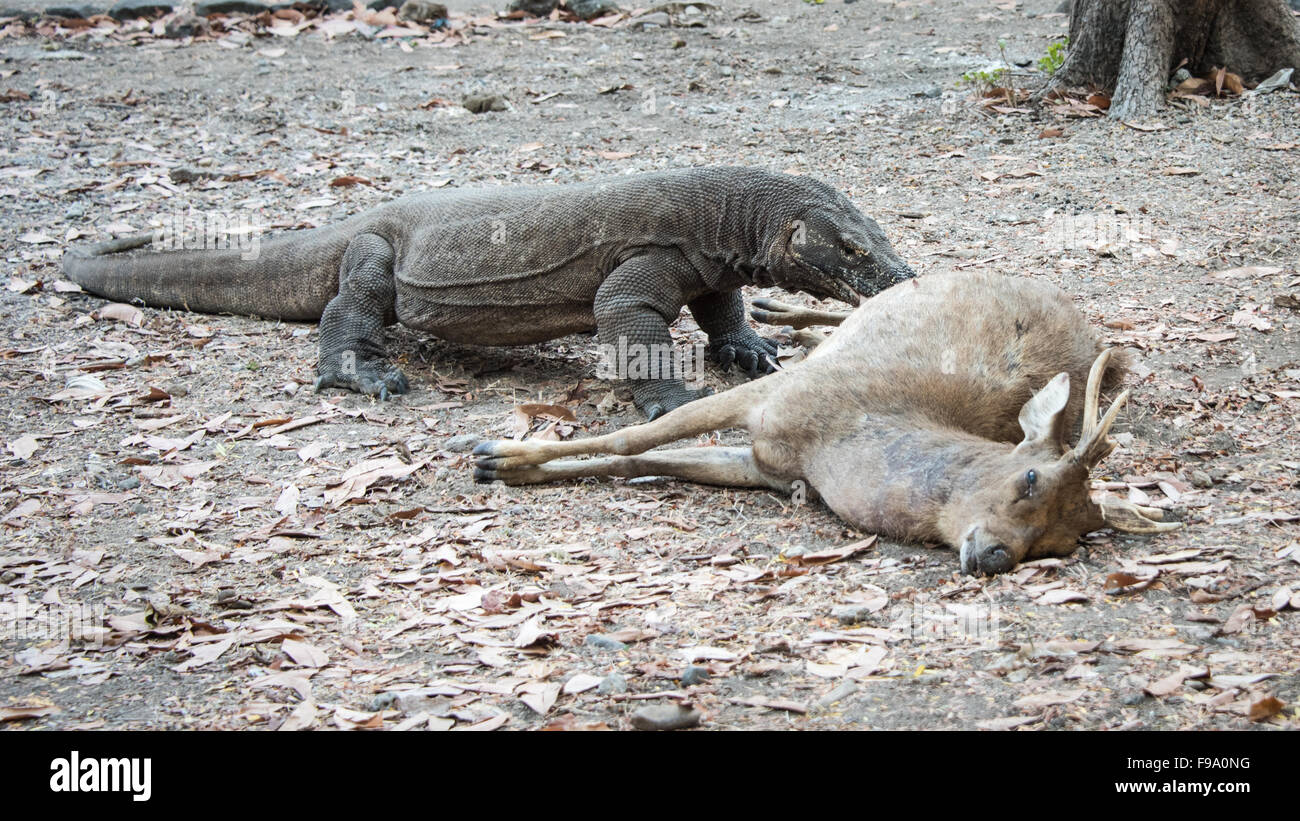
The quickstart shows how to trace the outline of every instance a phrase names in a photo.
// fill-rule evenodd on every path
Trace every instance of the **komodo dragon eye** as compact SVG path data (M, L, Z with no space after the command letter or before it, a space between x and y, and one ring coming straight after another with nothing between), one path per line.
M841 240L841 248L844 254L849 257L864 257L869 256L869 251L861 248L849 241L845 240Z

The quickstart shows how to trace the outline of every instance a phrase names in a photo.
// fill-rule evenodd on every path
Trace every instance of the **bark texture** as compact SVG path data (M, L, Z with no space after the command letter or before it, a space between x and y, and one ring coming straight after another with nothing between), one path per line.
M1065 61L1041 96L1062 88L1090 85L1112 93L1111 117L1128 119L1153 114L1163 101L1169 75L1182 63L1196 76L1223 66L1249 81L1257 81L1283 68L1300 68L1300 27L1286 0L1075 0L1071 9L1070 44Z

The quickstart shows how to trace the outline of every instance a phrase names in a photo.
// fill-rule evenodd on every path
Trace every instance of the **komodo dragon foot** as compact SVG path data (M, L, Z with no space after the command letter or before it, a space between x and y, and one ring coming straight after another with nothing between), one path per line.
M382 359L351 359L345 356L338 356L330 362L322 361L318 367L318 377L313 385L317 392L330 387L344 388L373 396L385 402L391 395L399 395L409 392L409 382L402 372Z
M733 363L752 378L778 370L777 361L778 346L775 341L760 336L751 329L745 328L739 332L712 338L709 345L709 352L724 372L728 371Z
M712 389L688 390L680 382L652 380L631 382L631 388L635 404L646 416L648 422L696 399L712 394Z

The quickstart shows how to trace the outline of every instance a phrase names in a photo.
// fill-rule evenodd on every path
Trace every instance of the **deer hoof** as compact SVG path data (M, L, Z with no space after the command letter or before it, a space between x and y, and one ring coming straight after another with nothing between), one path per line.
M520 454L519 443L508 440L489 440L479 443L472 451L472 455L479 457L502 457Z

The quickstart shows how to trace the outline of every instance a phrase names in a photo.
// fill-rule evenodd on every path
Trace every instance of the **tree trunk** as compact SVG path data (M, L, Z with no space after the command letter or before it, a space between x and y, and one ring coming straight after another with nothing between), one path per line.
M1125 119L1153 115L1163 102L1169 75L1182 63L1195 76L1223 67L1249 81L1259 80L1287 67L1300 69L1300 29L1285 0L1074 0L1071 11L1069 43L1065 61L1038 97L1070 87L1091 85L1112 93L1110 116Z

